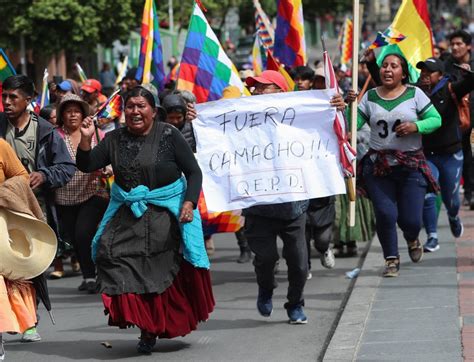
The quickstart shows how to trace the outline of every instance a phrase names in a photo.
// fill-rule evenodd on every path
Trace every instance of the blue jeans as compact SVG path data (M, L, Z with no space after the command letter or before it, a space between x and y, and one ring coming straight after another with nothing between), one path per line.
M447 211L449 217L457 217L460 207L460 198L459 194L460 186L460 179L462 175L463 163L463 152L459 150L456 154L438 155L427 156L428 163L431 169L433 175L440 185L442 199ZM423 223L428 234L437 232L438 213L436 207L436 194L430 193L426 195L423 214Z
M368 158L364 163L363 168L363 174L369 196L373 204L376 218L376 230L383 250L384 258L393 257L398 257L397 223L403 232L404 238L408 241L413 241L417 239L422 226L423 205L427 186L427 181L421 172L417 170L416 171L400 166L392 167L392 172L386 176L373 176L373 162Z

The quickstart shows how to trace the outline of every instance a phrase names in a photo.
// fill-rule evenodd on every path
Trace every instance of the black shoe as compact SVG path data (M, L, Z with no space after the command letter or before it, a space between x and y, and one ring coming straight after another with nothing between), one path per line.
M335 244L333 248L333 253L335 258L340 258L345 256L344 251L344 246L345 245L337 243L339 244Z
M141 339L138 343L136 347L138 353L146 355L150 355L151 354L156 343L156 338L154 339Z
M85 280L83 280L81 284L78 287L78 291L86 291L87 289L87 284Z
M272 299L273 291L269 291L259 287L259 289L257 301L257 309L260 314L264 317L270 317L272 313L273 309Z
M90 281L86 283L86 289L89 294L97 294L98 292L98 286L96 282L97 281Z
M358 247L357 249L356 241L348 241L346 245L346 256L348 257L352 257L357 256L358 252Z
M252 258L251 253L252 252L248 249L241 249L240 255L238 259L237 258L237 263L241 264L250 262Z

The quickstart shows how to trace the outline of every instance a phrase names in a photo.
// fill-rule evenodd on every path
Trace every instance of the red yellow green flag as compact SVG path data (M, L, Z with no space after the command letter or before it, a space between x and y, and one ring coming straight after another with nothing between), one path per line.
M2 82L7 78L11 76L16 74L15 70L9 60L3 49L0 48L0 82Z
M428 9L427 0L403 0L395 17L391 25L391 29L395 29L406 37L402 42L383 47L378 58L379 66L385 54L396 53L403 55L407 59L410 73L410 81L415 82L419 76L419 72L416 67L417 62L425 60L433 55L432 33Z

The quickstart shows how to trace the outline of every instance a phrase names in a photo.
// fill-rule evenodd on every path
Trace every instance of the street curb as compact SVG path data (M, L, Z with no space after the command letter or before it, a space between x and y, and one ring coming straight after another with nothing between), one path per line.
M366 325L378 287L381 281L381 258L380 251L373 245L380 245L376 236L372 241L362 266L360 274L356 280L346 305L345 306L338 324L322 360L327 362L342 361L355 361Z

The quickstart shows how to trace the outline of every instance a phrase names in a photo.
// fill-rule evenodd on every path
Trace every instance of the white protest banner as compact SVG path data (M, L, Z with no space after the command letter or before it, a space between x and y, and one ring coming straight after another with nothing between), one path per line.
M253 205L280 203L346 193L345 184L339 160L338 142L333 129L335 109L328 103L335 91L329 90L315 90L272 94L221 100L196 105L198 118L192 121L197 143L197 154L198 162L203 172L203 188L208 211L224 211L247 208Z

